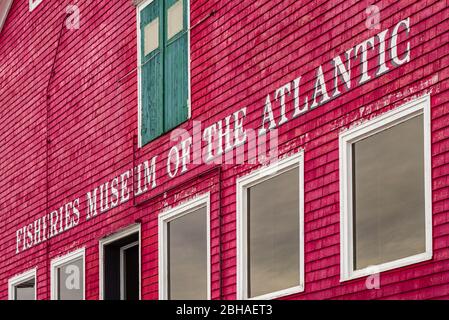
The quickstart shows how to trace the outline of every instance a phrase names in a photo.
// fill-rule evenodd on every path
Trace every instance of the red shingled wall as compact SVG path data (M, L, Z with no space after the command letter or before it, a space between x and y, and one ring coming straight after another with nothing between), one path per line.
M411 61L383 75L343 93L337 98L279 127L279 151L281 156L305 149L305 292L288 298L295 299L371 299L375 298L418 299L449 298L449 34L449 1L377 1L381 11L381 30L368 30L365 25L367 1L279 1L191 0L191 66L192 118L180 127L191 130L193 120L202 120L203 128L242 108L248 108L244 128L260 129L266 95L302 74L302 86L312 89L316 67L322 64L328 84L332 88L333 72L329 60L410 16L411 22ZM37 266L38 299L49 299L49 267L51 259L81 247L86 247L86 299L98 299L98 240L140 219L142 225L142 299L158 299L157 216L164 208L204 192L211 192L212 298L236 298L236 263L235 180L257 167L249 165L224 165L221 172L213 170L196 179L188 179L212 167L204 165L194 166L184 175L168 180L165 167L168 149L174 145L168 134L138 150L135 155L137 164L158 154L158 187L135 201L156 196L142 205L136 206L130 201L89 221L81 220L78 226L26 251L15 254L16 230L77 197L81 199L80 211L85 211L84 195L102 183L110 180L133 166L133 136L137 134L136 11L130 1L70 1L81 9L80 30L62 30L67 1L44 0L32 13L28 12L28 0L14 2L0 36L0 142L0 175L2 179L0 191L0 299L7 299L9 277ZM431 92L433 193L433 260L383 273L380 290L366 290L364 278L340 284L338 136L341 130L398 106L412 98ZM377 69L377 58L374 52L369 55L370 74ZM353 82L359 78L358 61L353 60ZM279 118L279 108L274 106L275 117ZM218 217L221 210L221 240Z

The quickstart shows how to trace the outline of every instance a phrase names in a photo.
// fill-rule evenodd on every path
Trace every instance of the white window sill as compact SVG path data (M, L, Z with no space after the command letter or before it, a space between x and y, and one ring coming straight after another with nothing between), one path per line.
M344 282L365 277L382 272L389 271L397 269L419 263L433 259L432 258L432 252L426 252L419 254L408 257L385 263L368 267L350 272L347 276L342 274L340 282Z

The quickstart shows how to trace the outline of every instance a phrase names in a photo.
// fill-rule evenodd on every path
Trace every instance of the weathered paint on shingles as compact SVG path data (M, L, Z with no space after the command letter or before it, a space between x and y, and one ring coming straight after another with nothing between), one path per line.
M449 134L448 130L449 66L448 44L449 5L448 1L384 1L380 2L382 30L409 16L412 22L412 62L354 89L327 104L280 127L280 148L286 153L305 148L305 292L288 299L447 299L449 260ZM0 263L0 298L6 299L8 278L31 267L38 266L38 299L49 298L49 259L86 245L86 298L98 299L98 239L138 220L142 220L142 298L155 300L158 296L157 214L182 199L174 192L162 195L143 207L135 208L129 202L19 255L14 254L16 228L30 222L47 212L45 200L45 137L46 91L65 8L56 1L46 1L29 14L27 1L15 1L0 37L1 121L0 172L3 182L0 191L0 247L3 257ZM259 129L265 96L297 76L303 75L303 86L310 88L315 68L322 63L330 86L331 79L330 59L378 32L365 29L364 10L370 3L366 1L213 1L199 0L191 3L192 118L210 124L243 107L249 108L245 126ZM362 279L340 284L339 279L339 238L338 134L342 129L402 104L406 99L432 90L432 136L434 261L382 273L380 290L366 290ZM80 0L73 2L81 8L81 30L63 32L60 50L55 61L55 75L50 86L50 105L49 210L54 209L132 167L132 136L137 133L137 86L136 13L130 1L110 2ZM212 297L219 298L218 227L218 206L222 212L222 291L225 299L236 298L235 178L252 170L251 166L223 167L221 204L218 203L218 176L215 172L183 187L184 194L212 192ZM200 167L179 178L167 182L165 170L166 154L171 144L167 134L139 150L138 161L158 154L158 191L175 185L205 169ZM370 57L371 73L378 57ZM353 70L358 70L360 64L353 60ZM190 121L181 128L192 128ZM207 19L212 10L217 13Z

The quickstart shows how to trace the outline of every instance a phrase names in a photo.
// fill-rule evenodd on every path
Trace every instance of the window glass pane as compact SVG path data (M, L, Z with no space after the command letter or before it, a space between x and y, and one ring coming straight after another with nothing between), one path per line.
M84 291L83 282L84 277L83 270L83 258L79 258L61 266L56 269L57 275L57 284L58 300L82 300Z
M159 18L156 18L144 27L144 54L147 55L158 48L159 46Z
M178 0L168 9L167 16L168 21L167 24L167 37L168 41L170 39L181 31L183 30L183 0Z
M425 218L424 195L424 157L423 116L421 115L353 144L353 166L354 250L354 268L357 269L392 261L420 253L425 252Z
M35 280L34 278L17 285L14 287L15 293L14 298L15 296L15 300L35 300Z
M299 178L299 169L295 168L249 188L247 192L248 215L247 220L248 242L248 297L253 297L297 286L299 285Z
M169 295L169 299L190 299L207 300L207 213L206 208L202 208L182 216L168 223L168 268L169 274L168 279Z

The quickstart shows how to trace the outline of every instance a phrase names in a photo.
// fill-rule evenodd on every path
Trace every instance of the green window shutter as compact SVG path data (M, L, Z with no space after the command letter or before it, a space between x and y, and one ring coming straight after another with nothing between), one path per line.
M164 22L164 38L165 42L164 49L164 119L164 131L167 132L188 119L188 28L188 17L187 12L188 8L188 4L187 0L163 0L165 5Z
M140 12L140 31L141 37L140 41L141 45L141 121L141 140L143 145L160 135L164 132L164 124L163 77L163 59L164 55L163 34L163 11L162 0L155 0Z

